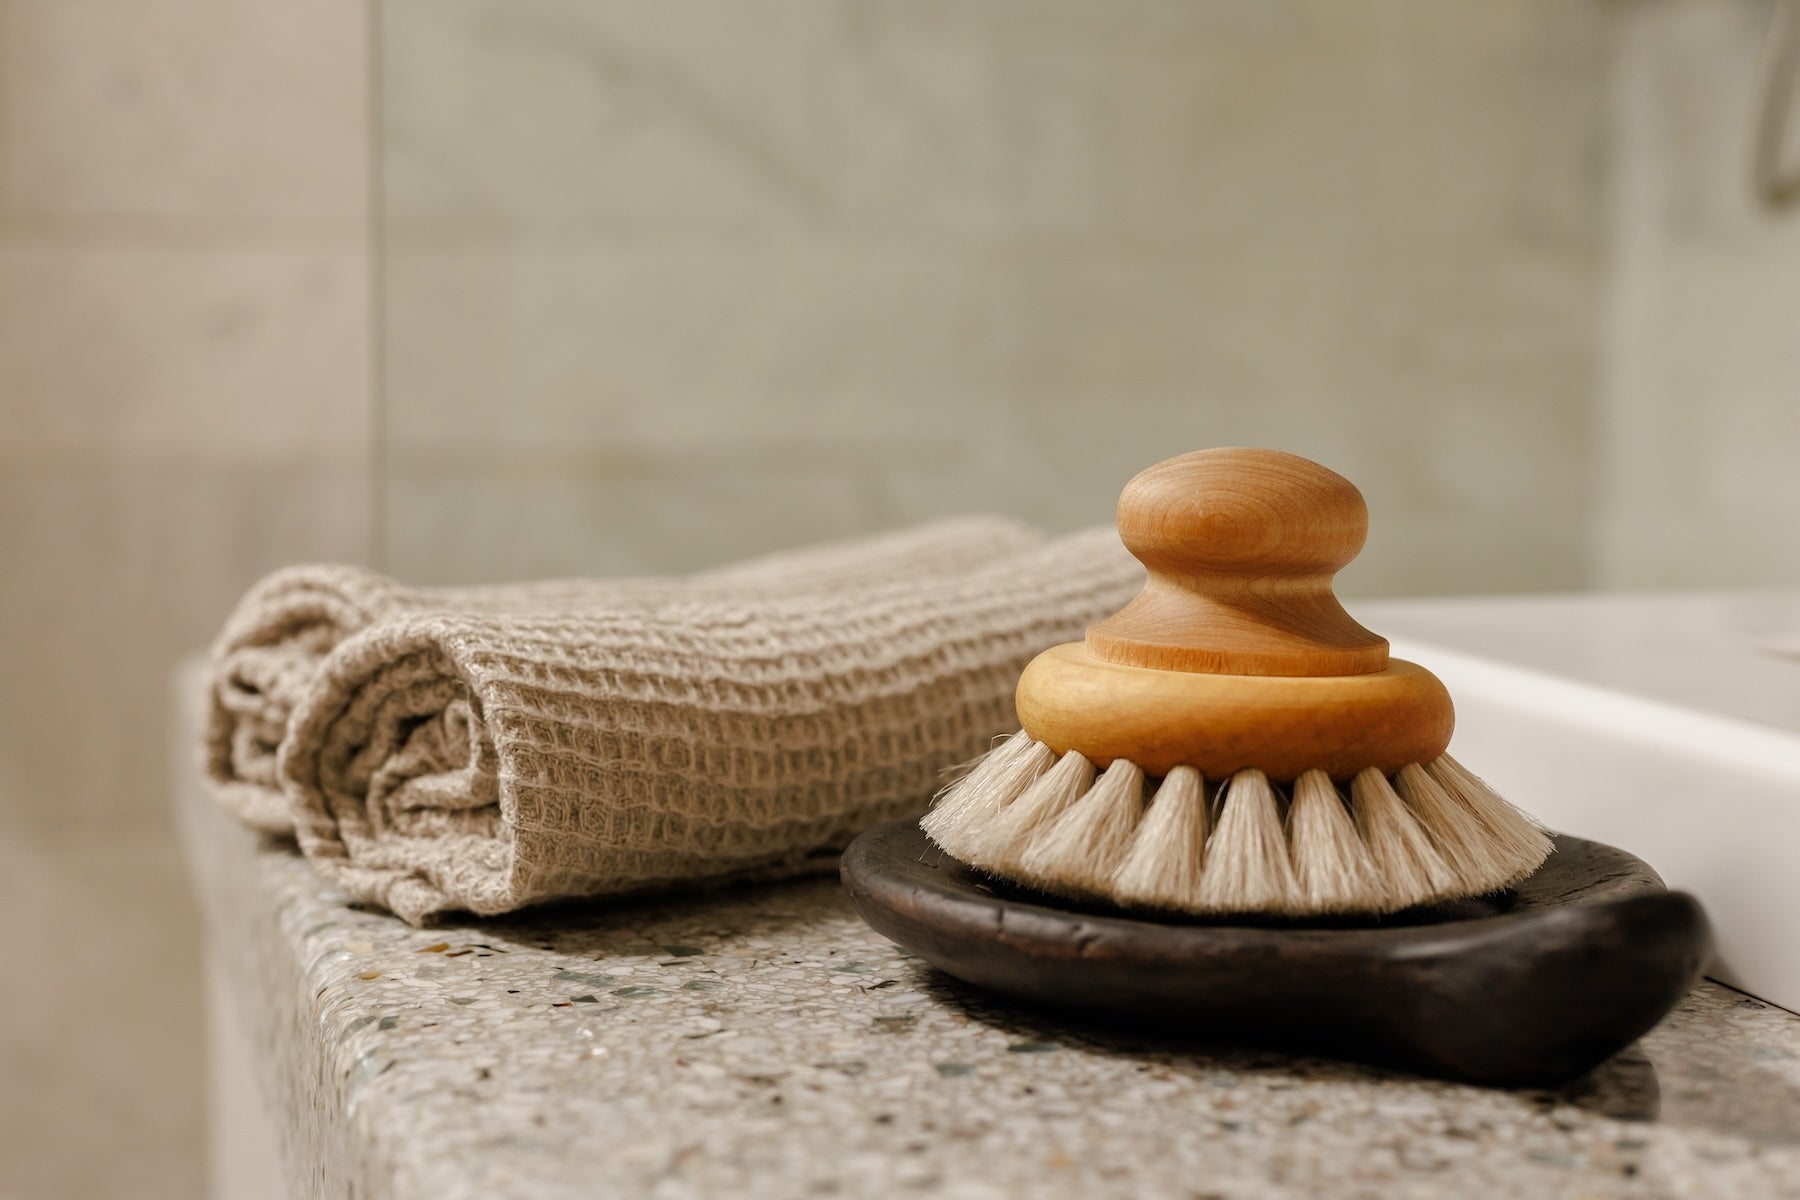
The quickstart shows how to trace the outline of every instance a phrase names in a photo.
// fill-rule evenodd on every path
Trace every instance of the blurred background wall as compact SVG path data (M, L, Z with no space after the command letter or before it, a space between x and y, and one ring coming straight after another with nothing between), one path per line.
M167 822L166 695L175 658L204 644L241 588L278 563L321 558L371 561L417 581L682 569L759 550L972 508L1008 512L1058 530L1105 520L1123 477L1164 454L1208 443L1271 443L1319 456L1364 486L1375 537L1345 583L1359 594L1795 582L1800 541L1800 218L1758 211L1746 185L1754 71L1770 9L1766 0L1281 0L737 0L322 0L305 6L204 0L0 0L0 902L12 968L0 984L0 1196L195 1195L203 1166L198 931Z
M1733 0L1625 0L1609 12L1604 191L1605 307L1599 339L1602 376L1597 403L1593 582L1606 587L1686 587L1732 584L1793 586L1800 577L1800 208L1773 214L1755 204L1748 184L1762 49L1773 5ZM1789 94L1785 165L1790 176L1800 168L1800 94ZM1800 3L1788 0L1790 19L1800 28Z
M0 0L0 910L7 967L0 975L0 1197L195 1196L202 1192L199 927L167 821L169 675L176 656L204 645L239 592L260 573L292 559L367 557L370 548L372 391L366 13L362 0L278 4L215 0Z
M682 568L787 543L973 509L1008 511L1058 529L1108 520L1121 482L1147 463L1199 445L1271 444L1318 456L1361 484L1379 521L1350 589L1387 592L1572 588L1591 576L1604 5L1540 0L1488 4L1034 0L716 0L642 6L574 0L390 0L382 5L387 556L400 572L429 579Z

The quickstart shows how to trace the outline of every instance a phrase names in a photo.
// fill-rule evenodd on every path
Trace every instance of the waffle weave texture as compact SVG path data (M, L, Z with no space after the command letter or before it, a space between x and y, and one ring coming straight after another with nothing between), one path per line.
M230 615L211 649L204 768L221 803L240 820L267 833L292 833L294 823L277 775L277 755L294 709L318 680L326 656L347 638L385 618L408 614L504 614L651 611L674 600L706 598L752 603L761 598L788 598L871 582L958 574L1044 543L1044 535L1018 522L978 516L929 523L900 531L767 555L690 577L553 581L461 588L409 588L370 570L346 565L301 565L277 571L250 588Z
M413 593L367 574L272 578L245 601L309 593L278 622L233 619L215 657L215 719L208 752L225 801L252 821L235 789L254 786L236 764L267 765L264 745L248 756L244 664L259 666L260 743L269 742L282 700L292 713L273 740L282 814L317 867L356 899L385 906L415 924L448 909L495 914L546 901L705 881L778 876L818 867L869 823L923 810L947 766L975 757L1015 724L1011 690L1029 657L1121 606L1142 584L1142 571L1108 528L1046 542L1014 526L967 522L746 565L687 581L545 585L455 593ZM287 646L282 663L230 650L233 633L242 646Z

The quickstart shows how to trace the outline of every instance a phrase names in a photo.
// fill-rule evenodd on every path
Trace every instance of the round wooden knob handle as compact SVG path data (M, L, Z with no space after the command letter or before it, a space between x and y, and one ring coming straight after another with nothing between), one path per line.
M1137 474L1123 489L1117 511L1117 528L1126 546L1151 569L1199 580L1218 577L1249 582L1270 577L1329 578L1353 559L1366 540L1368 511L1360 491L1344 477L1308 459L1279 451L1237 448L1200 450L1163 461Z
M1367 508L1359 491L1347 479L1310 460L1270 449L1218 448L1181 455L1146 469L1128 483L1118 504L1118 529L1125 544L1149 569L1147 587L1125 609L1087 630L1087 647L1097 658L1122 664L1162 669L1245 675L1325 676L1376 673L1387 665L1387 642L1350 619L1331 591L1332 577L1358 553L1367 533Z

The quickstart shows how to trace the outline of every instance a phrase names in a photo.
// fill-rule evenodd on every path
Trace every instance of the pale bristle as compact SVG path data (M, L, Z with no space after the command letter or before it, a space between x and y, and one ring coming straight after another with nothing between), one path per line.
M970 829L957 856L969 864L1001 875L1017 872L1024 851L1042 831L1092 788L1096 773L1092 762L1076 751L1069 751L984 827Z
M981 757L966 775L947 786L920 825L935 844L968 864L1054 892L1191 913L1277 912L1283 914L1387 911L1497 890L1529 876L1554 848L1543 828L1448 756L1402 768L1392 780L1371 767L1351 781L1349 803L1323 771L1308 771L1295 782L1284 818L1282 796L1259 770L1241 770L1221 785L1210 807L1201 774L1190 766L1171 769L1147 801L1144 772L1120 759L1097 777L1092 762L1073 750L1060 756L1021 730Z
M1456 877L1459 890L1468 895L1484 894L1502 886L1511 878L1513 866L1503 858L1475 815L1441 786L1418 764L1407 764L1395 775L1395 787Z
M1148 809L1112 882L1112 895L1124 902L1171 909L1190 909L1198 902L1208 825L1205 787L1201 774L1192 767L1178 766L1170 771L1155 790Z
M1368 849L1386 896L1385 909L1398 909L1456 894L1456 877L1398 793L1379 771L1369 767L1353 778L1351 796L1358 829Z
M1033 838L1020 857L1017 874L1027 882L1052 891L1104 896L1119 862L1124 857L1144 810L1144 772L1126 760L1116 760L1100 775L1090 790Z
M1324 771L1314 770L1301 775L1294 785L1287 829L1291 860L1302 903L1307 911L1322 912L1365 911L1382 907L1386 893L1367 848L1341 795Z
M1495 854L1509 864L1509 871L1498 885L1505 886L1518 882L1540 866L1552 851L1554 845L1541 826L1530 816L1514 806L1447 754L1425 766L1426 773L1473 814L1484 830Z
M1208 912L1293 911L1299 904L1299 892L1289 861L1278 796L1264 774L1254 769L1236 772L1221 789L1219 816L1206 846L1206 861L1197 898L1201 909Z
M972 833L986 827L997 815L1055 763L1055 753L1022 730L989 751L971 771L941 792L934 807L920 820L921 828L932 841L954 856Z

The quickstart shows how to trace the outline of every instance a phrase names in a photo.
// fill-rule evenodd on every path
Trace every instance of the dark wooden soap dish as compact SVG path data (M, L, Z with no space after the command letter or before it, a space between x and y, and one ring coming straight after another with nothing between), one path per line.
M1102 907L1083 909L988 878L936 849L911 820L877 826L856 839L842 858L842 880L857 910L873 928L958 980L1028 1003L1073 1011L1110 1022L1151 1023L1197 1041L1278 1046L1494 1085L1554 1085L1589 1070L1651 1029L1696 982L1710 949L1709 923L1693 896L1668 890L1648 865L1613 846L1560 835L1545 865L1511 892L1447 906L1361 920L1164 919Z

